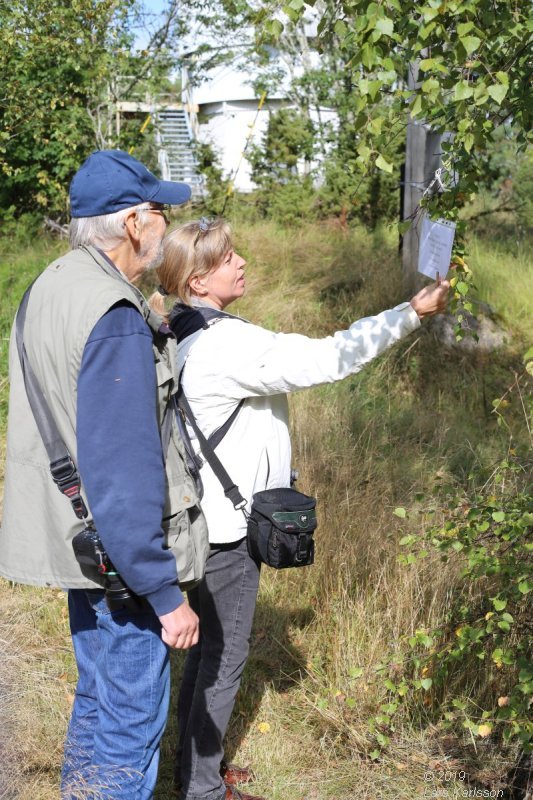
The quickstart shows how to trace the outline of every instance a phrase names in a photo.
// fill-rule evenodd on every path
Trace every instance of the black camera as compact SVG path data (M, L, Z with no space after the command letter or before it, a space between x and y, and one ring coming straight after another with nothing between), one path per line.
M125 608L137 612L143 610L146 605L145 601L129 589L115 569L104 548L96 529L90 525L73 538L72 545L77 560L85 576L103 586L107 605L111 612Z

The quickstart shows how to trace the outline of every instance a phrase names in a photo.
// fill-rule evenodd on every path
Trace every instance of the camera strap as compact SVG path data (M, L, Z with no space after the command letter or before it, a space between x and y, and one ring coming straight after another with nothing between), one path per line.
M53 479L58 488L69 500L77 519L85 519L88 515L88 511L81 494L81 481L75 464L65 445L39 384L28 359L23 339L23 334L28 302L33 282L23 296L16 318L16 341L27 397L46 451L50 461L50 471Z
M34 372L29 362L23 339L23 334L28 302L33 283L25 292L16 316L16 341L27 397L46 451L50 462L50 470L52 478L59 489L69 500L77 519L85 519L89 514L81 493L81 483L79 474L72 458L65 445Z

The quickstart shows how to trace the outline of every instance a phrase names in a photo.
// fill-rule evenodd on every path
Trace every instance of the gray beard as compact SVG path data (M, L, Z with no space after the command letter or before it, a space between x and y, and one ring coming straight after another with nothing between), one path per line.
M148 262L144 268L146 272L153 270L159 267L163 260L164 251L163 244L162 240L153 256Z

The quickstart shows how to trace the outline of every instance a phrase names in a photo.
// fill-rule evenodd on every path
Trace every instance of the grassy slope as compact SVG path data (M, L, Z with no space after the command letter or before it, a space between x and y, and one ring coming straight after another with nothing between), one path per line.
M426 560L411 571L398 568L396 557L404 523L391 514L396 505L410 505L415 492L431 492L438 477L466 485L471 468L487 469L506 447L506 435L492 419L490 401L504 392L527 336L525 297L533 297L531 264L481 241L474 244L472 262L485 298L505 315L516 344L489 358L444 351L427 328L413 335L357 375L336 386L326 386L291 397L294 461L301 473L300 488L319 497L319 524L316 565L309 570L264 571L249 663L228 738L227 757L254 765L259 779L252 790L272 800L315 800L435 796L460 797L465 786L463 780L439 780L439 770L464 767L480 781L475 749L445 735L421 714L417 723L401 719L389 754L375 763L367 755L373 744L365 725L383 699L373 679L375 665L406 634L440 619L454 571ZM267 327L321 336L401 300L394 240L386 234L357 231L347 237L315 226L288 232L267 224L243 227L238 236L239 250L249 259L249 292L238 311ZM1 584L0 638L11 657L1 660L0 684L13 688L1 713L13 731L5 761L14 797L43 800L55 797L61 746L75 679L68 635L64 594ZM43 244L37 253L31 247L13 259L0 258L0 278L3 288L3 338L18 295L29 277L62 246ZM171 761L176 729L172 717L163 745L158 800L171 797ZM177 684L182 655L174 654L174 672Z

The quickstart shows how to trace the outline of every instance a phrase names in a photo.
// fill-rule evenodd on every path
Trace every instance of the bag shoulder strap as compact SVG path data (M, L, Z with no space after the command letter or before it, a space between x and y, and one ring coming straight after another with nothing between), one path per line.
M205 330L209 328L211 322L225 318L235 318L234 316L218 309L208 306L190 306L177 301L170 313L169 320L169 325L179 343L189 336L201 329ZM219 445L234 421L245 401L243 398L227 420L214 432L208 438L208 442L213 451ZM178 392L178 401L183 395L181 388ZM189 419L192 414L189 407L190 414L185 414Z
M229 498L236 510L244 510L246 505L246 501L241 494L239 488L232 480L216 454L214 448L211 444L211 436L209 441L204 435L199 428L189 403L180 385L178 392L178 406L192 427L197 437L201 451L223 488L225 496ZM223 435L227 432L243 402L242 400L231 416L221 428L225 428ZM221 429L218 430L215 435L219 433Z
M58 429L37 379L29 362L23 340L23 336L27 307L33 283L25 292L16 316L15 328L17 349L21 365L24 383L29 403L50 462L51 476L61 492L67 496L78 519L85 519L88 515L88 511L81 494L81 483L78 471Z
M237 319L242 322L248 324L248 321L240 318L216 308L204 305L192 306L187 305L181 302L177 302L172 309L169 315L169 325L176 338L178 343L199 330L207 330L212 322L222 319Z
M182 414L192 427L198 440L202 454L211 467L213 471L223 488L225 496L229 498L236 510L244 510L246 501L220 461L214 450L220 443L233 423L246 399L241 400L227 420L212 434L207 439L199 428L180 381L180 385L177 394L177 405ZM169 325L176 338L178 343L199 330L205 330L210 327L210 323L223 318L236 319L233 315L212 307L201 305L193 307L177 301L170 313L169 318Z

